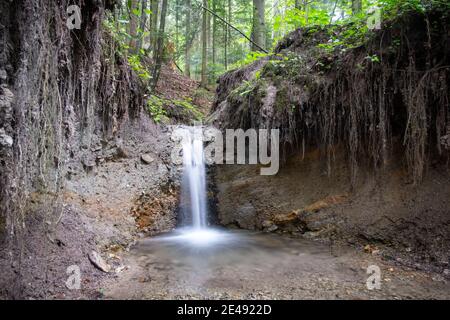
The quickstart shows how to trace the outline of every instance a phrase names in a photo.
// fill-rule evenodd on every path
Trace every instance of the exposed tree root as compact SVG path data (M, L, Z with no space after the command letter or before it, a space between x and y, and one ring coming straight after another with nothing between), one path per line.
M327 38L326 31L296 30L278 44L276 55L245 68L228 73L221 77L212 119L222 128L281 128L281 146L285 156L292 152L303 151L307 148L320 148L328 162L328 169L331 170L335 149L342 145L346 148L351 170L352 184L356 181L358 169L361 165L369 165L376 169L381 168L387 163L391 154L401 149L413 183L420 183L430 158L444 160L449 158L449 150L444 143L450 123L449 98L450 65L449 24L447 13L436 11L424 15L410 14L387 24L362 46L342 52L339 47L331 54L325 53L316 46Z

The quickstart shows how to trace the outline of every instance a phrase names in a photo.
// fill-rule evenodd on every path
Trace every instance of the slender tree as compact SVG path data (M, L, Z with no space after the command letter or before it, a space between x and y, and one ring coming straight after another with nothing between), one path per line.
M179 5L180 0L176 0L175 5L175 31L176 29L175 36L175 48L176 52L178 52L179 46L179 32L180 10L180 3Z
M165 25L167 12L167 8L168 0L162 0L161 12L160 19L160 24L157 39L156 52L154 60L155 60L155 64L152 76L152 88L155 88L159 79L160 72L161 66L163 62L164 46L164 39Z
M158 31L158 22L159 4L159 0L151 0L151 13L152 11L150 22L151 42L151 48L153 51L155 55L156 52L156 47L158 36L157 37Z
M264 49L266 45L266 36L265 13L265 0L253 0L253 16L252 35L252 39L254 43L252 46L252 51L263 51L260 49Z
M136 52L138 48L137 47L137 35L138 17L135 13L136 9L138 9L139 5L139 0L131 0L129 10L130 19L129 28L129 34L131 37L129 45L130 47L130 51L132 52Z
M224 24L224 66L225 70L228 70L228 48L229 36L230 28L228 24ZM225 18L228 23L230 23L231 4L231 0L224 0L224 7L226 2L228 3L228 11L226 8L225 11L226 15Z
M147 0L141 0L141 17L140 24L139 29L140 27L141 32L144 32L146 28L147 20ZM137 43L137 50L139 50L142 48L143 44L143 38L144 37L140 36Z
M212 25L212 37L211 41L212 49L212 60L213 66L216 62L216 40L217 24L216 17L212 15L212 20L213 18ZM217 0L211 0L212 2L212 9L215 13L217 12L216 1Z
M203 10L202 27L202 31L201 35L202 41L202 57L201 76L201 86L206 87L208 81L207 78L207 31L208 11L206 10L208 7L208 0L203 0L203 5L204 9Z
M190 47L191 45L189 40L191 36L191 0L186 0L186 21L185 42L185 74L186 76L190 76Z

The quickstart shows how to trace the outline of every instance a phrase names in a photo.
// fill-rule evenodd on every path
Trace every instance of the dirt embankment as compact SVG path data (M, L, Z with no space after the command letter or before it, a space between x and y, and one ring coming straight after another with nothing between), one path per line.
M155 123L145 111L143 86L125 60L114 52L115 44L102 27L105 11L112 8L112 1L79 1L83 23L80 30L66 27L66 10L72 1L31 0L27 1L1 1L0 6L1 27L0 32L0 264L0 298L72 298L101 297L101 282L124 269L117 251L126 250L139 233L168 231L175 225L175 210L177 198L177 173L172 171L168 146L170 134L166 128ZM67 267L76 265L81 271L81 289L68 290L66 282L73 273ZM97 252L112 269L108 274L93 265L87 255ZM159 203L160 210L154 210L155 201Z
M450 260L450 179L449 168L450 106L449 85L450 77L448 12L434 11L424 15L408 14L393 21L386 22L382 29L373 33L364 44L352 49L337 47L330 51L324 51L318 45L338 36L346 29L335 28L331 36L327 30L297 30L286 37L277 47L276 54L243 69L230 72L221 77L211 119L220 128L280 128L281 147L284 163L278 174L270 177L260 175L257 166L220 166L217 171L218 203L219 217L223 224L249 229L261 229L270 232L287 232L308 238L350 242L371 254L381 254L384 258L426 269L431 268L448 276Z

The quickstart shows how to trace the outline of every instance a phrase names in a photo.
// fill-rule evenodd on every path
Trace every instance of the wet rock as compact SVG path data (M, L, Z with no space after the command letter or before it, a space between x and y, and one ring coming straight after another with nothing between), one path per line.
M151 154L143 154L142 156L141 154L141 159L143 163L147 164L151 164L155 160Z
M96 251L91 251L88 257L92 264L100 270L107 273L112 269Z
M264 220L262 224L263 228L268 228L274 225L273 221L269 220Z
M313 239L318 237L319 235L319 233L318 232L308 231L303 234L303 237L306 239Z

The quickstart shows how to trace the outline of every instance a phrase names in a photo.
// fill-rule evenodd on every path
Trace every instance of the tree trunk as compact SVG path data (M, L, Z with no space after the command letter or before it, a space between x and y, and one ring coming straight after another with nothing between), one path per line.
M228 70L228 45L230 33L230 29L229 25L225 24L224 26L225 30L224 43L224 66L225 70ZM226 19L228 23L231 23L231 0L223 0L228 2L228 10L225 9L226 15L225 19Z
M151 31L150 40L150 46L154 53L154 56L156 53L156 47L158 36L157 38L158 30L158 18L159 4L159 0L151 0L151 10L152 12L150 22L150 33Z
M147 20L147 15L146 11L147 7L147 0L141 0L141 13L140 28L141 32L145 32ZM137 45L137 51L139 51L143 46L143 40L142 33L138 40Z
M176 0L175 5L175 26L176 30L175 39L175 52L177 53L179 49L179 23L180 17L179 13L180 9L180 6L179 1L181 0Z
M213 66L216 62L216 45L215 47L217 26L216 17L214 16L212 16L213 21L212 22L212 37L211 41L212 45L212 60ZM216 12L216 0L212 0L213 11Z
M206 87L208 81L207 80L207 30L208 12L207 10L203 10L202 15L203 13L202 30L202 56L201 77L201 86ZM203 0L203 6L204 8L208 8L208 0Z
M138 0L132 0L131 3L131 7L129 8L130 14L129 12L130 17L129 32L129 34L131 37L129 44L130 48L130 52L134 52L133 53L137 52L137 34L138 16L133 13L134 10L138 8L139 4Z
M160 21L160 25L158 33L156 51L155 62L155 66L152 79L153 80L152 85L152 90L156 87L159 77L161 66L163 62L164 46L164 39L165 25L167 10L167 6L168 0L162 0L161 12Z
M258 46L252 44L252 51L262 51L260 48L265 49L266 43L266 37L265 14L265 0L253 0L253 22L252 35L252 39Z
M184 71L186 76L190 77L190 44L189 40L191 35L191 0L186 0L186 23L185 44L185 69Z

